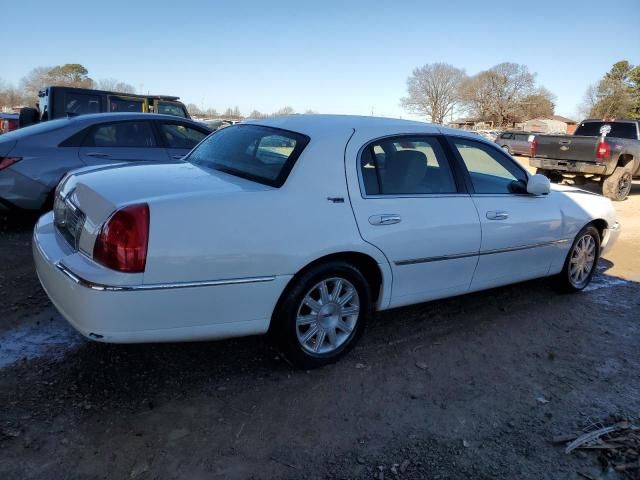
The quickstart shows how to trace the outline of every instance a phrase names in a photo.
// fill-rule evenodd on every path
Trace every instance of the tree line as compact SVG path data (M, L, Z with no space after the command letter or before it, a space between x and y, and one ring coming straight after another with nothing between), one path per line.
M45 86L51 85L87 88L126 93L137 93L133 85L111 78L95 80L90 77L87 69L82 64L65 64L51 67L36 67L15 86L4 82L0 78L0 109L5 107L10 109L17 106L33 106L37 101L39 90ZM237 107L230 107L220 113L216 109L200 107L192 103L187 105L190 115L211 118L241 119L245 118ZM296 111L288 105L272 113L265 113L254 110L247 116L250 118L265 118L271 116L291 115ZM317 113L308 109L305 113Z
M556 98L548 89L536 83L536 74L529 71L526 65L506 62L499 64L471 76L467 75L464 70L446 63L434 63L415 68L407 80L407 96L401 99L401 104L407 111L418 114L435 123L443 124L455 113L464 113L485 121L492 121L499 126L530 119L550 117L554 114ZM633 66L627 61L620 61L596 84L588 87L581 115L598 118L607 116L633 118L640 118L640 66Z
M435 123L443 124L456 112L464 112L479 119L492 121L499 126L525 119L553 116L555 104L555 97L550 91L536 83L535 74L530 72L526 65L506 62L499 64L469 77L464 70L446 63L433 63L414 69L407 81L407 96L401 99L401 104L407 111L418 114Z

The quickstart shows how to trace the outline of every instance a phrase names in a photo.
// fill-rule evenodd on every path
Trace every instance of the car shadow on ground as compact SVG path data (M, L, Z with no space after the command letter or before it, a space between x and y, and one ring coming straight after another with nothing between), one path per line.
M67 349L65 345L58 345L59 355L20 361L1 370L0 379L14 378L11 385L4 384L5 395L0 394L0 400L19 404L17 414L48 397L61 399L49 406L49 415L73 409L79 405L101 405L105 408L145 408L163 399L180 398L194 393L213 394L220 389L237 388L258 382L278 382L290 376L306 374L291 366L267 337L250 337L210 342L122 345L104 344L86 340L72 331L75 346ZM556 302L560 304L575 301L581 297L555 293L548 279L540 279L505 287L378 313L372 319L359 345L336 365L324 368L351 367L372 352L390 352L405 345L446 343L449 335L463 336L477 328L480 320L488 329L499 328L494 321L516 313L523 323L543 303ZM604 259L590 291L620 283L629 284L633 283L603 274L613 265ZM65 322L59 315L51 321Z

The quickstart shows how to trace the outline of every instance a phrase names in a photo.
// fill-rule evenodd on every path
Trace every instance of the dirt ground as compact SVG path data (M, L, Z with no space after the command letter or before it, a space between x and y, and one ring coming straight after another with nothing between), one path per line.
M379 314L374 318L359 345L337 365L308 372L293 369L260 337L208 343L118 346L88 342L71 330L51 305L40 288L33 269L30 250L30 225L8 225L0 237L0 479L252 478L551 479L604 478L620 478L601 474L594 452L565 455L563 447L550 441L557 434L571 433L612 414L635 417L640 416L640 183L636 183L629 199L616 205L624 231L614 250L601 261L600 272L585 292L575 295L558 295L544 279Z

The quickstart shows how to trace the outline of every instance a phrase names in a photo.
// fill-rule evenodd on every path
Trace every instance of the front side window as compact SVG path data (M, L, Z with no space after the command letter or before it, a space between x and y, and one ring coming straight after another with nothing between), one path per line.
M455 138L452 143L460 156L470 176L473 187L475 193L484 194L504 194L523 193L526 189L527 176L524 171L499 150L488 145L470 140Z
M441 146L435 137L415 137L414 136L379 140L365 147L361 153L360 166L364 188L367 195L411 195L456 193L457 189L451 170Z
M156 143L152 128L148 121L131 121L125 122L112 123L96 126L86 138L83 146L100 147L117 147L144 148L155 147Z
M201 131L186 125L169 123L162 123L161 128L162 134L169 148L186 149L191 149L196 146L199 142L207 136L207 134Z
M230 174L275 187L279 187L283 185L296 160L310 140L307 136L300 134L264 126L250 125L236 125L219 130L210 136L193 150L185 160L198 165Z
M174 103L168 102L158 102L157 113L171 115L181 117L186 117L185 112L181 104Z

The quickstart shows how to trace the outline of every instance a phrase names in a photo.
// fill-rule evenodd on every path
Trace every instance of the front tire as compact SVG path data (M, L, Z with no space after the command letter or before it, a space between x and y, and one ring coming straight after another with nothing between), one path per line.
M625 166L618 166L610 176L604 179L602 186L603 195L615 201L622 201L629 195L632 185L632 173L633 163L631 162Z
M275 334L286 356L296 365L302 368L316 368L335 362L353 348L362 334L371 310L371 298L370 289L362 273L351 264L340 261L334 261L314 267L297 278L279 303L272 320L276 326Z
M562 271L557 278L559 289L564 292L577 292L583 290L590 282L596 270L600 254L600 235L597 229L592 225L587 225L577 235L568 254Z

